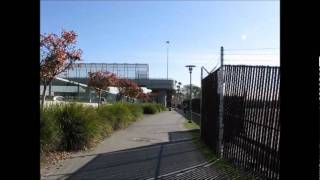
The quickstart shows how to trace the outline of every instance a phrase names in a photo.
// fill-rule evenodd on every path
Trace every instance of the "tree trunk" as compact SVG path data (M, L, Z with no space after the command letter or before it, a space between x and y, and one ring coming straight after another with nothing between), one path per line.
M99 91L99 95L98 108L101 103L101 91Z
M45 96L47 85L45 82L43 85L42 97L41 102L41 110L43 110L45 101L46 94Z

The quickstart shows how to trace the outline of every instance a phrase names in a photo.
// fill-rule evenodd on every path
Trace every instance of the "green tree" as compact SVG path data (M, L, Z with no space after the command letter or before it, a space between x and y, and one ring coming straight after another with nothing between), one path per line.
M192 97L193 98L200 98L201 90L201 88L195 85L192 85L191 89ZM189 99L190 97L190 85L184 85L182 89L182 92L184 99Z

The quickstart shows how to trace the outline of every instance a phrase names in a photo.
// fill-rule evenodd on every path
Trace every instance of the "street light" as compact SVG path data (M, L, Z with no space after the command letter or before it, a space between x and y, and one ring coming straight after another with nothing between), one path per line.
M192 101L191 103L192 99L192 88L191 79L192 69L197 66L193 65L186 65L185 68L186 66L189 70L190 74L190 97L189 106L190 118L188 122L191 123L192 121Z
M179 95L180 97L180 85L177 85L176 99L176 106L179 104L180 100Z
M178 82L178 87L177 85L178 91L178 103L181 104L181 96L180 91L181 89L180 88L182 87L182 83L180 82Z
M167 45L167 81L168 79L168 57L169 49L169 45L170 41L166 41Z

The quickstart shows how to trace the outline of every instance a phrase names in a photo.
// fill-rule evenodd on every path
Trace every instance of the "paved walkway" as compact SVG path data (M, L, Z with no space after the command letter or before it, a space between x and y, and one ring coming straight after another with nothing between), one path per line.
M226 179L224 174L218 171L210 164L208 164L203 156L192 143L191 136L187 129L183 128L183 124L186 120L183 116L174 111L169 111L154 115L147 115L143 119L136 122L131 125L126 129L115 132L111 137L107 138L94 149L88 152L81 152L76 154L71 158L45 171L42 179L135 179L195 179L195 177L202 179Z

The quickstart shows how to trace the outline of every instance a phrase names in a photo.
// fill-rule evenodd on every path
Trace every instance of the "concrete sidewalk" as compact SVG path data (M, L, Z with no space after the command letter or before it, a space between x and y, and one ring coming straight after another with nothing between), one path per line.
M42 179L155 179L159 178L164 179L169 179L177 176L186 178L186 175L191 172L197 172L203 175L203 177L213 177L219 175L223 176L223 174L208 166L206 160L193 144L191 134L184 128L183 123L187 120L175 111L168 111L155 115L147 115L142 119L132 124L126 129L115 132L111 137L107 138L94 149L90 151L77 153L71 158L66 160L44 172ZM202 169L201 171L193 171L196 169Z

